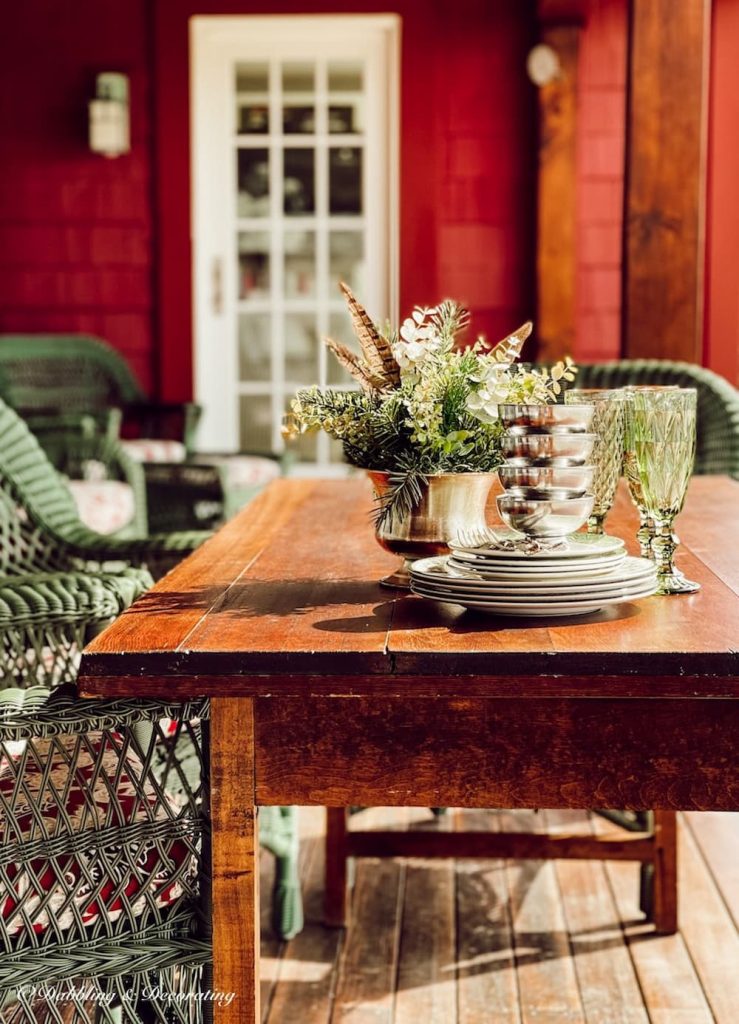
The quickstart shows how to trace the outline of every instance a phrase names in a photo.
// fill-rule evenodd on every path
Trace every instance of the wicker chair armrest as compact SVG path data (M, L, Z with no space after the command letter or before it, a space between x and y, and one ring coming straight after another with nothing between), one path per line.
M132 539L103 536L80 525L73 528L59 540L67 555L81 562L86 570L98 571L111 563L122 564L134 567L146 567L156 580L213 535L209 531L184 531L152 535L146 538Z
M80 572L41 574L0 579L0 630L20 630L35 629L40 626L52 628L68 625L99 625L117 616L153 584L150 574L142 569L128 569L119 573L94 575Z
M27 689L9 688L0 692L0 739L7 741L43 736L83 734L93 729L113 729L120 731L147 722L156 723L164 719L176 719L184 721L209 719L209 702L206 697L181 703L164 702L160 700L139 698L118 698L82 699L76 695L72 686L66 685L53 690L38 685Z

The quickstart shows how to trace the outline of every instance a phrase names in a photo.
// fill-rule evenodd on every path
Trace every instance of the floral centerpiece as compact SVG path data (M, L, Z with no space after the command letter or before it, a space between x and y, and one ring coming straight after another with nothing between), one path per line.
M468 311L451 299L431 308L417 307L399 328L378 329L348 287L341 283L362 355L327 337L325 344L360 386L358 390L308 388L297 393L285 422L285 436L321 429L342 443L345 456L351 465L387 475L387 486L378 490L377 529L405 520L420 506L428 480L440 475L493 473L501 463L498 405L505 403L543 404L554 401L561 390L561 380L573 380L576 370L570 358L544 371L514 365L533 326L528 322L490 349L482 337L467 347L459 346L459 337L470 321Z

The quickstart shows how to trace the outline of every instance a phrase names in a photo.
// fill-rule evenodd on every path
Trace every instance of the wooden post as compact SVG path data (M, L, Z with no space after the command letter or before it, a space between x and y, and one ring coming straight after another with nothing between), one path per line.
M540 41L553 49L559 58L560 75L539 89L538 215L537 238L537 333L539 341L537 360L553 361L573 351L575 332L576 236L576 109L578 44L580 29L577 24L546 25L542 27Z
M260 1024L258 970L260 936L259 917L259 852L255 802L254 737L253 700L245 698L217 698L212 700L210 733L211 779L210 802L212 828L213 988L222 998L215 1000L215 1024Z
M711 0L632 0L627 131L627 174L625 208L624 352L629 358L648 357L701 362L702 349L705 183L707 124L707 79Z

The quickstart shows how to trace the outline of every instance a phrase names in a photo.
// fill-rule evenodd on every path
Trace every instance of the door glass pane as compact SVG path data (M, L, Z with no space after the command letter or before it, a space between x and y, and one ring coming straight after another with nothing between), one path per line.
M267 149L237 149L238 216L242 217L269 216L269 154Z
M331 61L328 65L328 86L329 92L363 92L363 67L361 62L355 61L351 62Z
M239 396L240 425L240 447L242 451L260 454L269 454L272 450L272 399L268 396L243 396Z
M250 62L236 64L236 132L244 134L262 134L269 131L268 81L268 67L266 62Z
M287 314L284 319L285 331L284 337L285 351L285 377L288 382L297 385L310 385L318 382L318 342L315 318L312 314Z
M270 288L270 235L266 232L238 232L238 295L240 300L244 300L269 297Z
M283 64L282 75L283 103L283 133L288 134L297 134L313 133L315 129L315 71L313 63L291 62Z
M345 345L356 354L360 354L359 346L352 329L351 322L348 312L337 313L331 315L329 323L329 332L332 339ZM347 385L354 383L353 378L340 364L333 354L329 352L327 358L327 382L332 385L337 384Z
M314 150L310 148L291 149L287 148L284 152L284 211L286 215L299 215L312 214L315 210L315 191Z
M362 232L348 231L333 231L329 237L329 254L331 294L334 294L335 285L340 281L344 281L357 294L361 294L364 290L364 238Z
M284 285L286 298L304 298L314 296L316 291L315 247L315 233L311 231L286 231L284 237L285 265Z
M362 150L357 147L341 147L329 149L329 209L331 214L358 214L362 212Z
M361 133L363 129L363 69L361 64L354 62L350 63L330 62L328 70L329 104L328 118L329 132L333 134L342 133Z
M259 381L271 379L271 341L270 316L266 314L243 314L239 315L238 329L239 351L239 381Z

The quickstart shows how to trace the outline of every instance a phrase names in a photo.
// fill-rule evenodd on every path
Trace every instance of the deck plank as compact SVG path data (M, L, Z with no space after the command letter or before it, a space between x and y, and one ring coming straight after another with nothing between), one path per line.
M367 859L357 861L356 877L351 900L351 920L341 961L331 1024L393 1024L402 907L406 870L405 862L388 859ZM370 828L382 820L382 808L370 808L363 812L362 828Z
M457 901L457 963L459 1024L520 1024L521 1020L507 875L505 860L459 860L456 865ZM479 810L454 813L455 823L471 831L500 830L500 816L492 811Z
M700 854L690 829L681 823L678 852L680 915L681 932L717 1024L735 1024L737 1017L737 993L731 982L739 965L739 938L730 915Z
M554 861L507 861L507 872L511 905L522 1024L586 1024L562 909ZM544 830L543 816L530 812L502 812L503 821L507 826L533 830Z
M408 860L406 864L405 895L402 917L396 1002L394 1024L456 1024L455 903L454 862L449 860ZM418 821L414 827L448 830L452 824L448 815L437 821Z
M735 928L739 928L739 813L729 812L690 812L683 815L694 837L727 907L732 917Z
M588 1024L649 1024L649 1019L619 920L618 911L607 883L604 864L596 861L558 860L555 866L581 999ZM589 813L581 811L544 811L544 819L550 831L563 829L569 833L592 834L593 828Z
M304 895L305 927L301 933L284 945L268 1019L271 1024L280 1024L294 1021L303 1024L326 1024L330 1017L335 989L339 959L344 937L343 930L325 928L322 921L323 905L323 885L325 858L325 809L316 807L300 808L301 824L301 875Z
M606 862L606 872L616 901L629 950L652 1024L713 1024L713 1019L682 935L656 935L652 925L646 922L638 907L638 868L627 863ZM595 819L597 830L603 830L609 826Z

